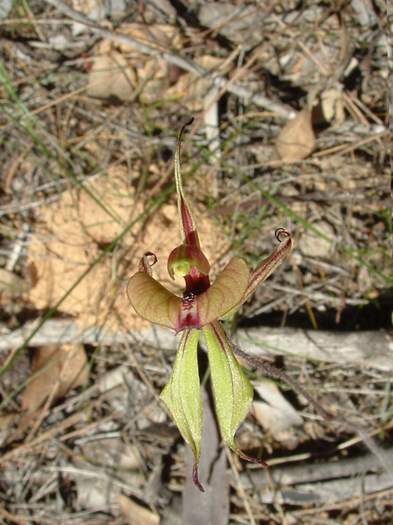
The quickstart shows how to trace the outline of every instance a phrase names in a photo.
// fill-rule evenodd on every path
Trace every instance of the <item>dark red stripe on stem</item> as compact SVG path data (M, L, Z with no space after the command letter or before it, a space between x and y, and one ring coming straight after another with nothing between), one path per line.
M205 490L199 479L199 470L198 465L196 462L193 466L192 475L192 479L194 484L201 492L205 492Z
M196 244L188 241L192 236L193 232L197 238L196 232L194 232L195 228L191 214L191 213L183 197L181 195L180 200L180 206L182 225L185 238L187 244Z
M246 289L245 296L247 297L251 290L255 289L255 284L266 279L272 272L278 264L282 261L286 254L291 250L293 242L291 236L287 240L282 243L282 247L278 247L269 257L267 257L251 275L247 290Z

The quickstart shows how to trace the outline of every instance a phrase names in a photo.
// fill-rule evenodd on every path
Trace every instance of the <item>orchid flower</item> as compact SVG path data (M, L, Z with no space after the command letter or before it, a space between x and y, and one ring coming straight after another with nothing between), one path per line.
M180 151L182 134L189 121L180 131L175 154L175 175L180 225L183 242L170 253L168 260L168 272L171 277L184 277L185 288L181 297L172 293L152 277L152 267L158 259L149 251L141 259L139 271L130 278L128 286L128 296L132 306L141 317L151 322L182 333L171 377L160 396L184 439L192 448L195 461L193 471L193 482L203 491L198 475L202 426L202 408L197 353L199 339L202 334L206 343L217 419L224 443L243 458L254 461L239 450L234 439L235 433L249 411L253 396L253 388L237 360L220 320L233 314L250 296L258 285L267 278L291 251L293 244L290 234L283 228L278 229L275 234L278 244L272 253L260 263L255 270L251 270L241 257L233 257L212 284L209 277L210 265L201 249L197 229L189 206L183 192L180 164Z

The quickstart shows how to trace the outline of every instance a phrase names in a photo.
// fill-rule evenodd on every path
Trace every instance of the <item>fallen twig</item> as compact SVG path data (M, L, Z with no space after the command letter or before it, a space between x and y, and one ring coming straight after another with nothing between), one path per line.
M336 332L287 328L256 327L239 329L235 336L235 342L248 356L260 358L275 355L294 356L319 362L326 362L344 366L368 367L388 372L393 372L393 337L387 330L350 332ZM48 319L28 343L32 347L44 345L64 343L74 343L110 345L117 343L135 343L171 349L176 348L177 336L166 329L152 328L139 331L112 331L102 327L81 328L75 321L67 319ZM13 349L24 342L36 327L38 321L27 323L22 328L0 335L0 354Z

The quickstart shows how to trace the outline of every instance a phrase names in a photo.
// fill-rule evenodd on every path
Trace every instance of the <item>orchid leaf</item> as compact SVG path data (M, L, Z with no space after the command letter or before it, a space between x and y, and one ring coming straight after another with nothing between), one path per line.
M161 393L160 397L168 409L180 432L185 441L191 446L194 456L196 465L198 463L200 455L200 447L202 428L202 405L200 393L200 386L197 353L199 334L198 330L192 329L184 332L178 349L172 373L169 381Z
M198 308L201 327L217 319L221 319L237 305L241 305L241 300L248 285L250 274L249 268L244 260L235 256L218 276L212 286L208 288L206 292L198 297Z
M235 357L224 330L217 321L204 327L203 331L208 351L208 355L217 417L222 436L225 443L235 452L239 452L234 440L234 436L238 427L245 418L250 408L253 397L253 390L252 386Z
M181 299L173 294L148 274L144 272L138 272L130 278L127 289L128 297L132 306L141 317L151 322L177 330L178 326L178 314L180 309Z

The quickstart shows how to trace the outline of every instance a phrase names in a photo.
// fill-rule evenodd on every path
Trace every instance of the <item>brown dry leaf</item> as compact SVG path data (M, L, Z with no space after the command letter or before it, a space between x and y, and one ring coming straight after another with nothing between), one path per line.
M130 45L125 43L117 43L104 39L97 47L97 51L89 76L87 93L91 96L99 98L106 98L114 96L124 101L130 101L136 96L140 96L142 102L147 103L160 99L168 86L169 71L170 67L167 62L162 59L148 56L140 52ZM181 45L180 32L173 26L163 24L149 25L133 23L122 25L122 33L160 50L175 49L180 49Z
M124 516L128 525L158 525L160 522L160 516L146 508L139 505L131 499L124 495L118 495L117 501Z
M295 118L288 121L279 134L276 140L276 149L281 159L287 162L292 162L304 159L312 152L315 146L315 137L311 122L311 113L308 109L304 109L298 113Z
M93 65L89 75L87 94L93 97L100 98L104 98L115 97L123 101L128 101L132 99L135 93L135 89L137 84L137 80L135 72L132 67L129 67L124 57L116 51L113 51L109 54L95 57Z
M35 350L32 363L32 373L38 374L28 383L21 396L21 400L22 408L29 413L36 411L47 400L49 396L53 396L53 401L63 396L71 389L86 384L88 380L88 376L87 359L83 345L75 344L65 344L60 346L55 345L40 347Z
M130 181L131 175L125 166L109 167L106 174L87 183L89 188L105 205L109 213L102 208L84 191L74 189L64 192L58 201L47 206L40 207L36 229L30 243L27 263L33 263L37 271L36 285L30 291L27 298L37 309L45 309L55 305L69 288L102 252L102 246L112 241L130 221L143 211L144 204L142 199L136 200ZM61 303L61 312L73 316L81 327L100 326L104 325L109 329L146 329L150 324L135 314L127 299L126 288L129 278L138 268L140 257L148 250L154 252L159 259L153 270L154 276L174 291L178 290L168 275L166 267L167 258L174 247L180 243L180 238L176 204L168 204L159 208L141 231L141 222L136 223L124 238L122 245L115 253L107 256L91 270L75 289ZM229 243L222 230L204 215L201 210L194 206L194 213L204 251L212 264L220 258L227 248Z

